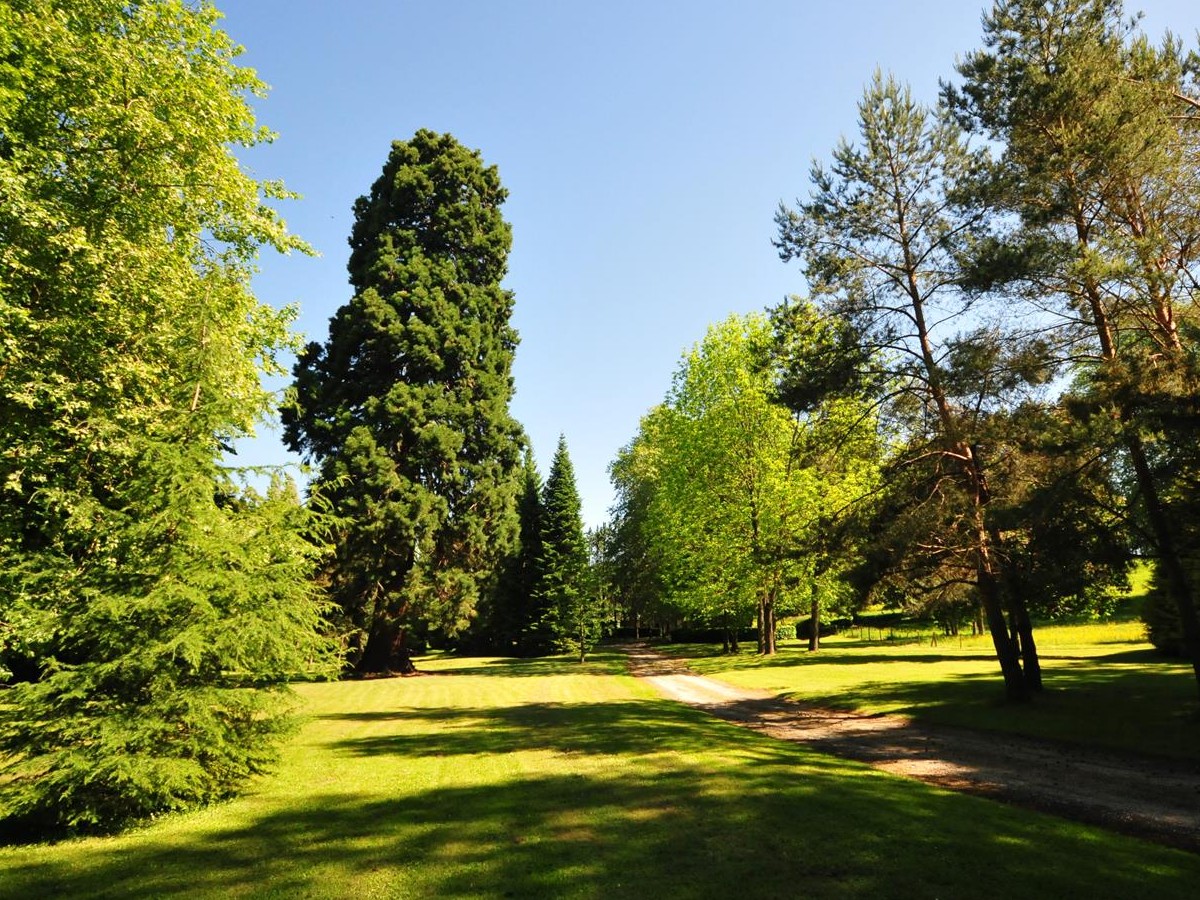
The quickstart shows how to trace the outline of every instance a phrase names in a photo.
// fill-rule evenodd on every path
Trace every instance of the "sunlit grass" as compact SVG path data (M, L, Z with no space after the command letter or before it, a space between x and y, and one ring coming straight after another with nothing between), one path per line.
M1045 691L1028 705L1005 704L1001 678L989 635L948 637L934 632L875 631L876 640L867 641L858 628L822 641L822 650L810 654L803 642L784 642L776 658L764 659L747 650L735 657L721 655L712 647L695 645L671 647L669 652L687 656L693 669L739 685L772 691L798 700L866 712L892 712L950 724L1015 732L1149 753L1200 759L1200 720L1197 716L1197 691L1190 665L1158 656L1146 641L1140 621L1043 626L1034 631L1044 672Z
M972 797L951 794L771 740L659 698L624 674L620 656L602 655L583 669L570 661L434 660L423 677L301 686L310 720L289 748L277 774L259 781L244 799L196 813L171 817L127 835L0 850L0 896L9 897L773 897L1190 897L1200 875L1200 858Z

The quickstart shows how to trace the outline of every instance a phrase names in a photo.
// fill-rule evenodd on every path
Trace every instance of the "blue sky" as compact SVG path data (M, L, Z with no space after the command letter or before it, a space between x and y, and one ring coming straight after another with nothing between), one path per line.
M247 49L242 58L272 89L257 105L260 121L278 133L277 141L244 154L247 167L259 178L280 178L304 197L282 210L292 229L319 250L320 258L267 256L254 286L260 300L300 306L298 326L310 340L325 340L328 318L350 297L345 268L352 202L377 178L391 143L424 127L451 133L497 167L511 197L503 210L515 233L506 286L517 295L513 322L521 335L514 368L517 392L511 410L525 426L544 473L560 432L566 434L589 527L605 522L612 499L607 469L618 449L634 436L640 417L664 396L683 351L702 336L707 326L733 313L759 310L805 288L798 267L780 262L771 244L775 207L806 193L809 164L855 128L856 102L876 66L910 83L919 98L934 100L939 77L952 76L954 57L979 45L982 4L964 0L804 2L800 0L608 0L588 3L569 0L216 0L227 16L221 26ZM1154 36L1169 27L1194 42L1200 14L1194 0L1146 0L1143 27ZM292 462L276 433L268 430L239 451L247 464Z

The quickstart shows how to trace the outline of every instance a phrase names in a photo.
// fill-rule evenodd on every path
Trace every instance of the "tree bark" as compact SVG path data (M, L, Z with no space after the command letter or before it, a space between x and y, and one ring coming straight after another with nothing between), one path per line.
M977 571L979 593L987 624L1002 672L1007 698L1012 701L1026 701L1031 697L1023 672L1016 642L1011 639L1007 629L995 574L991 569L985 546L981 548Z
M820 649L820 604L815 592L811 604L811 629L809 638L808 649L811 653Z
M401 674L414 674L417 670L406 645L406 629L400 627L394 618L378 612L373 618L364 651L355 668L359 674L385 674L395 672Z
M757 636L757 652L761 655L765 655L766 651L765 618L766 614L764 598L760 596L758 600L756 616Z
M1173 598L1179 613L1184 648L1190 659L1198 691L1200 691L1200 634L1194 597L1194 585L1181 560L1167 512L1162 503L1142 442L1135 433L1127 437L1127 445L1156 546L1158 562L1162 569L1168 591Z

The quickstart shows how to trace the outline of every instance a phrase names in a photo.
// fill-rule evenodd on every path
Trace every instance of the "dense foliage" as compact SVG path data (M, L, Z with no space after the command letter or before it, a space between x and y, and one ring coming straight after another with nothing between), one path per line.
M278 370L274 355L289 344L288 313L265 308L250 294L249 281L259 247L298 248L269 204L284 191L246 176L231 150L269 138L255 123L249 100L262 90L253 73L234 64L238 49L214 25L217 15L205 2L16 0L0 6L0 492L0 652L15 681L0 701L3 815L45 824L86 829L225 796L271 760L275 738L286 725L284 691L264 688L322 669L327 651L317 632L320 611L310 580L318 545L294 489L277 478L265 497L244 487L223 461L229 442L248 434L273 405L259 375Z
M412 629L435 628L451 635L463 630L494 583L503 557L516 536L515 500L520 483L522 431L507 409L514 389L510 370L518 336L509 324L513 295L500 287L511 242L510 228L499 212L506 195L497 171L449 135L421 130L411 140L394 142L380 178L356 204L348 272L355 294L332 318L327 342L310 344L295 366L294 402L284 412L287 442L319 466L315 486L339 518L335 557L326 574L332 598L340 608L351 662L360 671L412 670L407 642Z
M606 612L597 592L581 516L581 504L564 436L560 438L542 494L538 577L532 597L540 614L539 628L549 635L557 649L578 654L581 663L601 638L606 620Z
M829 521L854 499L873 489L878 451L875 419L853 400L830 403L810 415L796 416L775 400L776 374L771 355L771 326L765 316L732 317L710 328L705 338L684 357L665 402L644 417L636 439L622 451L612 470L620 499L614 539L618 560L628 547L653 557L663 603L685 618L723 628L731 650L741 627L753 618L758 624L760 652L774 653L777 615L805 610L819 620L820 610L846 598L839 561L821 539Z
M961 85L945 91L951 108L966 125L1004 148L987 193L1000 221L993 240L977 256L978 275L1031 302L1078 376L1065 405L1080 426L1090 428L1098 459L1114 460L1128 472L1125 485L1133 511L1131 543L1151 548L1158 564L1160 587L1175 605L1183 643L1191 653L1200 683L1200 626L1197 622L1196 561L1200 552L1195 437L1200 418L1200 373L1196 368L1198 276L1200 272L1200 85L1196 84L1198 57L1170 35L1156 46L1126 18L1120 0L1002 0L984 20L984 47L960 62Z

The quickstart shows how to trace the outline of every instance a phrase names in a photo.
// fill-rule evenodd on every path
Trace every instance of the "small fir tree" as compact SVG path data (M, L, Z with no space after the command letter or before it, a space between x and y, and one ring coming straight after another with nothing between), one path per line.
M592 586L588 548L581 519L581 504L565 439L561 435L543 493L541 538L542 550L539 585L535 595L542 612L541 624L561 652L578 652L581 663L602 637L604 617Z

